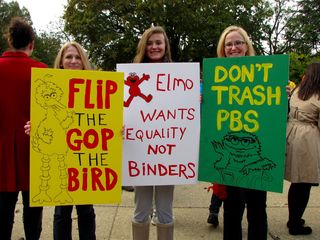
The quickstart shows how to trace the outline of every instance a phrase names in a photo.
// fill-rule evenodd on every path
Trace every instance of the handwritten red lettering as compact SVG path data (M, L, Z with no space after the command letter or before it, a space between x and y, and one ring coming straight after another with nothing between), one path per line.
M108 141L113 138L114 134L112 130L107 128L104 128L100 129L100 133L99 133L94 129L90 129L85 131L82 139L82 133L80 129L75 128L67 131L66 137L66 141L70 149L74 151L80 151L82 148L82 143L86 148L91 149L95 148L101 143L102 150L107 151L108 151Z
M175 78L172 79L170 74L169 73L166 77L166 74L157 74L156 87L157 91L174 91L178 89L182 89L184 91L190 90L192 89L194 85L192 80L188 79L184 80L185 79Z
M81 189L85 192L88 188L88 178L91 178L91 190L94 191L109 191L113 189L116 185L118 181L118 177L117 173L113 170L109 168L100 169L95 167L96 168L91 168L89 174L88 172L88 168L83 168L82 171L82 176L79 172L79 169L75 168L68 168L68 191L78 191L80 188L80 183L81 185ZM90 177L89 175L90 172Z
M140 110L140 113L142 121L144 122L151 121L149 122L161 120L165 122L168 120L178 120L176 119L185 120L193 120L195 116L194 115L195 109L193 108L177 108L179 109L167 110L161 110L155 109L149 113L142 110Z
M117 83L111 80L98 80L93 83L93 81L89 79L86 80L77 78L73 78L69 80L69 83L68 108L74 108L75 102L75 95L80 93L84 91L84 108L89 109L97 108L98 109L110 109L111 95L117 91ZM96 99L95 99L91 96L96 96ZM95 87L95 91L91 88ZM94 86L92 85L97 84Z
M148 176L152 175L157 176L176 176L187 179L194 178L195 176L195 164L191 162L190 162L186 164L171 164L165 165L160 163L156 164L142 163L139 166L139 163L135 161L131 160L128 163L129 176L131 177Z

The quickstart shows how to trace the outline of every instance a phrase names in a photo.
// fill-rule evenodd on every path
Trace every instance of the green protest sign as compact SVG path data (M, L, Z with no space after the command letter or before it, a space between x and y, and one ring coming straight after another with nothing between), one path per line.
M261 56L249 57L204 59L203 66L203 75L200 146L199 171L198 180L242 187L278 192L282 192L284 167L287 106L286 86L288 82L288 73L289 59L287 55L275 55L271 56Z

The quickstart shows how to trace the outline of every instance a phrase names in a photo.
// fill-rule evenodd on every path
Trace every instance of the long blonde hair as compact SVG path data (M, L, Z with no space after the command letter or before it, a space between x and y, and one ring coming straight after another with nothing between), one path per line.
M62 69L62 60L65 50L71 46L75 47L77 50L80 56L84 69L84 70L88 70L92 69L92 68L87 55L85 51L82 46L78 43L74 41L71 41L64 44L59 51L56 57L54 64L54 68L58 68Z
M136 63L148 62L149 59L147 58L146 54L147 42L151 35L158 33L160 33L164 35L165 45L165 52L164 56L162 60L164 62L172 62L170 46L169 40L165 31L161 26L155 26L145 30L137 46L136 56L134 58L133 62Z
M243 37L245 42L246 42L248 49L246 53L246 56L253 56L255 55L255 51L253 47L252 43L249 37L247 32L241 27L232 25L232 26L227 27L222 33L219 39L217 49L217 56L220 57L226 57L225 52L225 39L227 35L231 32L236 31Z

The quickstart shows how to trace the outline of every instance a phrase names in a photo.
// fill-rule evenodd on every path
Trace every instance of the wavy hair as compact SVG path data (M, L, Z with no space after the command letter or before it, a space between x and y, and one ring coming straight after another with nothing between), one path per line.
M25 20L20 17L15 17L13 18L12 18L4 34L4 36L7 40L9 47L14 49L17 50L25 49L28 45L29 43L33 42L35 38L35 34L33 29Z
M55 59L54 64L54 68L58 68L62 69L62 59L66 50L71 46L75 47L77 50L80 56L82 63L84 67L84 70L88 70L92 69L92 68L87 55L85 51L82 46L78 43L74 41L71 41L64 44L59 51Z
M133 62L136 63L149 62L149 60L147 56L146 55L147 42L151 35L159 33L164 35L165 45L165 52L164 56L162 60L164 62L172 62L172 60L170 46L169 40L165 31L163 27L159 26L155 26L145 30L137 46L136 56L134 58Z

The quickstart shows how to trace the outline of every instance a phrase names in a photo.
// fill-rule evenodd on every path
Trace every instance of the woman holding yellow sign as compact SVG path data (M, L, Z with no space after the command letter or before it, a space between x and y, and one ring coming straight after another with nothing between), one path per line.
M85 52L83 48L76 42L68 42L63 45L58 54L55 60L54 68L64 69L79 70L87 70L91 69L91 65ZM73 206L56 206L54 213L54 240L72 240L72 220L71 216L73 208ZM76 208L78 216L78 220L79 238L82 240L96 240L95 229L96 229L95 216L93 205L76 205ZM30 121L25 126L25 131L28 135L30 132ZM64 165L59 167L63 169Z

